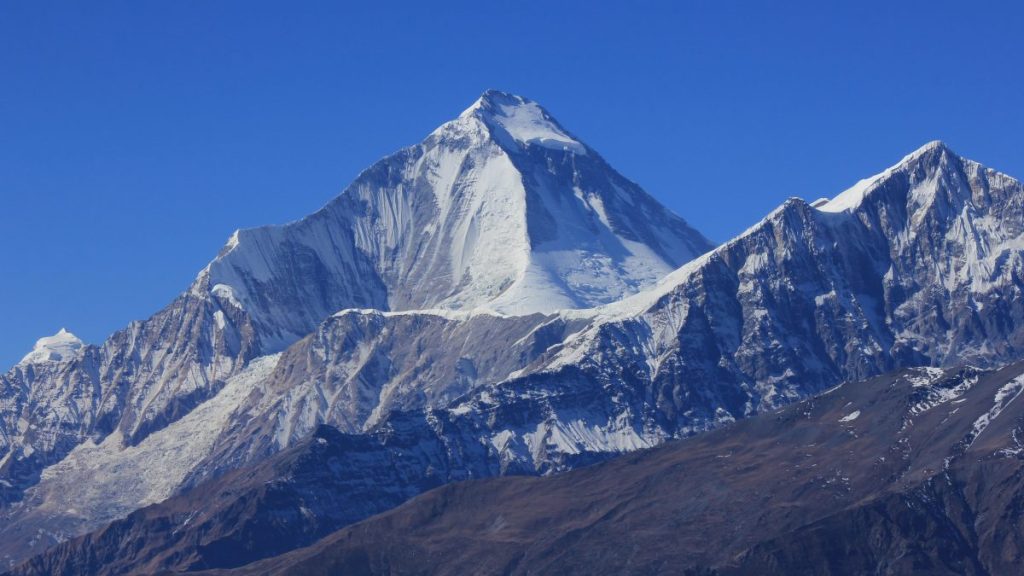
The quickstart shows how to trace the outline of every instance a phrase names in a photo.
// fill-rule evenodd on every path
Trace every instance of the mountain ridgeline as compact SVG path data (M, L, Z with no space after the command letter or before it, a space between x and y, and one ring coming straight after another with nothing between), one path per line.
M122 574L235 567L306 545L344 526L386 511L427 490L459 480L508 475L550 475L707 431L797 402L841 384L913 367L993 369L1024 357L1024 185L933 142L828 201L789 200L743 234L717 248L613 169L531 100L492 91L425 140L377 163L319 212L289 225L238 231L188 290L166 309L115 334L100 347L49 339L0 379L0 554L12 565L64 541L23 567L23 572ZM360 545L343 554L396 554ZM708 556L693 565L727 567L721 558Z
M181 417L214 394L253 358L280 351L315 330L330 314L347 309L407 310L424 308L487 309L515 314L599 305L638 291L713 246L699 234L563 130L537 103L491 90L460 116L437 129L424 142L387 157L361 174L340 196L313 215L290 224L237 231L186 292L152 318L119 331L99 347L90 346L60 362L22 363L0 378L0 472L10 481L1 494L8 502L36 480L41 468L56 462L87 438L98 442L114 433L130 446Z

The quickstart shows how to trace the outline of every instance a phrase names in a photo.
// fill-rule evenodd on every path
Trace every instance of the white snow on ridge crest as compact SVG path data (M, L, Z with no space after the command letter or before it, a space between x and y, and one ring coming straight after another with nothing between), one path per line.
M474 114L490 126L497 125L516 141L525 145L536 145L551 149L566 150L582 155L587 154L585 146L564 132L538 104L522 97L491 90L486 93L461 115L462 118Z
M898 163L878 174L861 180L829 201L816 200L812 206L820 211L833 213L853 210L860 206L867 195L874 189L876 184L896 172L910 162L928 152L946 146L942 141L936 140L929 142L905 157Z
M58 362L72 359L84 347L84 343L77 337L62 327L55 335L38 339L32 351L22 358L19 365L47 362Z

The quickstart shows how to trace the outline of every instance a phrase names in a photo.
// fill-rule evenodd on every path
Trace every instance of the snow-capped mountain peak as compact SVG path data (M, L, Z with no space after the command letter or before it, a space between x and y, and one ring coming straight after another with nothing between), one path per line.
M460 115L435 130L421 143L393 154L363 172L346 190L317 213L291 224L243 230L233 235L220 254L200 276L192 293L212 295L227 309L244 311L253 321L264 352L275 351L310 332L322 318L349 307L390 310L483 308L503 313L522 314L601 305L646 288L675 268L712 247L706 239L616 171L566 130L535 101L491 89Z
M587 154L586 146L572 136L543 108L535 102L523 97L495 90L488 90L470 107L460 115L459 119L477 118L491 130L493 136L507 144L509 140L520 146L539 146L556 150L564 150L583 155Z
M21 365L64 361L74 358L84 346L83 342L73 334L62 327L56 334L38 339L33 348L18 364Z
M890 177L900 172L907 172L924 160L931 159L940 159L945 156L957 156L943 141L934 140L929 142L902 158L898 163L875 175L861 180L829 201L820 203L816 202L815 207L824 212L839 212L855 210L863 203L864 199L882 184Z

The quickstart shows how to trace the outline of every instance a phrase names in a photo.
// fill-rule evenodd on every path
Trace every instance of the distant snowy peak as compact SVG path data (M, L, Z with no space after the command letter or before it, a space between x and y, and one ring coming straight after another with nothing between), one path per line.
M1019 274L1024 268L1024 185L1010 176L958 155L942 142L932 141L903 158L899 163L871 178L864 180L817 209L829 222L840 222L839 214L851 216L863 226L884 231L891 246L889 251L896 258L896 265L913 274L907 290L926 281L942 285L943 289L955 294L957 289L977 295L1019 284ZM976 299L968 304L978 312L986 305ZM925 257L934 259L935 266L920 266Z
M18 364L22 365L65 361L75 358L84 346L83 342L73 334L62 327L56 334L38 339L32 351L27 354Z
M528 146L536 145L550 149L570 151L584 156L587 152L586 146L568 134L549 113L536 103L526 98L494 90L488 90L469 108L460 115L460 119L477 118L490 128L495 137L501 140L510 139L521 145Z
M943 141L935 140L924 145L906 156L899 162L884 171L859 181L851 187L830 200L819 200L814 203L814 207L823 212L837 212L852 211L860 207L864 201L872 192L885 184L889 179L895 175L908 172L924 163L930 163L937 166L945 158L952 157L963 161Z

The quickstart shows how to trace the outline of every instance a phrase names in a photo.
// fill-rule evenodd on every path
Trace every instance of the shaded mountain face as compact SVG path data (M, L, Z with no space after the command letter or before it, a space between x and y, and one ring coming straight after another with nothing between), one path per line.
M550 478L511 477L453 484L429 492L396 509L337 532L310 547L220 574L644 574L888 573L895 574L1006 574L1016 572L1024 553L1024 461L1022 457L1024 366L1016 364L997 371L914 369L843 386L811 399L692 438ZM54 554L25 567L18 574L59 573L69 548L61 548L66 555Z
M78 346L64 354L31 356L0 378L0 502L17 501L45 467L60 461L84 440L99 443L110 437L130 447L181 418L213 396L254 358L281 350L313 331L328 316L343 309L368 308L383 310L484 308L506 313L522 313L605 304L649 286L666 273L712 247L706 239L610 167L592 150L567 132L535 102L491 90L455 120L441 126L422 143L385 158L360 175L340 196L312 216L286 225L238 231L187 291L156 315L116 333L100 346Z

